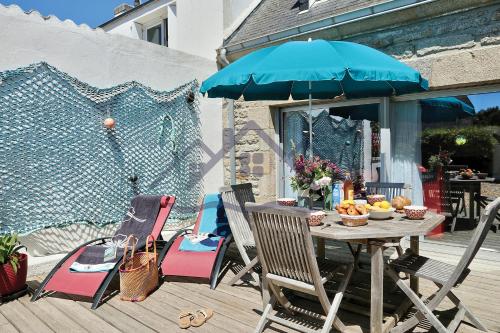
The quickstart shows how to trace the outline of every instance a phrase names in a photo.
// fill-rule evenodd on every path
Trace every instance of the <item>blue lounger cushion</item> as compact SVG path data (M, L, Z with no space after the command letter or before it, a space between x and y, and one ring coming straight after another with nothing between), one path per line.
M179 247L179 251L207 252L216 250L221 237L228 237L231 233L230 229L224 208L221 195L218 192L213 194L207 194L204 198L200 215L198 228L194 229L199 233L206 233L213 234L213 236L198 243L194 243L184 237Z

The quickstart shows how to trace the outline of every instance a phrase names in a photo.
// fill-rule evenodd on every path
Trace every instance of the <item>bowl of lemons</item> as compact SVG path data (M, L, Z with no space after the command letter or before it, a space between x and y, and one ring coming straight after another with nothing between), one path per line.
M382 220L391 218L396 209L392 207L391 203L388 203L390 202L383 200L385 201L376 202L372 205L367 204L367 208L369 213L369 217L372 219Z

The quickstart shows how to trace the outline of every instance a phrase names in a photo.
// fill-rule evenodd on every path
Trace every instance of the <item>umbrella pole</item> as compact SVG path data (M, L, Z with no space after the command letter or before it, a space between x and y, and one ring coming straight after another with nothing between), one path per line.
M309 81L309 110L308 114L309 120L309 141L310 139L309 148L309 155L310 160L313 160L313 135L312 116L312 102L311 85L311 81Z

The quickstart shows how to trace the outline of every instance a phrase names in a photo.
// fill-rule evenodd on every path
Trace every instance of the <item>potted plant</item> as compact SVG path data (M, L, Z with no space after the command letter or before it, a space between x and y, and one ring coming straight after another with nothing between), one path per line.
M307 206L312 207L312 200L316 191L320 191L323 198L325 209L331 210L331 186L334 181L343 179L343 173L337 165L327 160L322 160L319 156L315 156L312 160L306 158L302 155L298 155L294 161L294 168L295 174L291 179L291 185L294 191L298 192L298 201L300 206Z
M3 297L13 294L26 288L26 282L28 263L28 259L26 254L17 252L22 248L26 248L20 244L16 234L9 235L0 236L0 295Z

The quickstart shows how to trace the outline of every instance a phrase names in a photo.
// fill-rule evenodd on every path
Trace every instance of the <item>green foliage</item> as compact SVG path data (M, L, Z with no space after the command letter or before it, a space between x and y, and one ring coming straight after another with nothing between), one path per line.
M494 128L486 127L473 126L462 128L437 128L424 130L422 134L422 150L423 160L428 160L433 155L438 155L440 151L448 151L452 159L454 154L463 157L477 158L487 160L491 160L494 146L497 142L494 133ZM461 139L465 138L465 143L458 140L460 144L457 144L457 138Z
M487 126L500 126L500 108L497 106L489 108L488 108L477 113L474 118L474 124L478 125Z
M7 235L0 236L0 264L10 263L15 273L17 273L17 269L19 268L19 259L18 252L23 246L19 243L17 234L13 234Z

